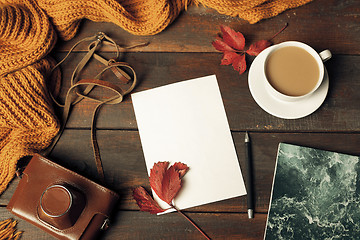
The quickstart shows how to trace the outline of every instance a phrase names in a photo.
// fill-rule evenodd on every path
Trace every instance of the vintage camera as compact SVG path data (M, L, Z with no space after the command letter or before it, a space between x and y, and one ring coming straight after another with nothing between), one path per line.
M7 207L11 212L35 225L49 233L60 239L96 239L99 233L108 227L111 210L115 207L119 197L116 193L88 179L53 162L40 155L34 155L25 169L16 190Z

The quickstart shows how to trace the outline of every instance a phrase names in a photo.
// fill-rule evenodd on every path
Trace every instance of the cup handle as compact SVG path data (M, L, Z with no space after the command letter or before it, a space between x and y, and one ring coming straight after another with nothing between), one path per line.
M319 53L320 57L321 58L323 62L325 62L331 58L332 56L331 52L329 52L331 51L327 49Z

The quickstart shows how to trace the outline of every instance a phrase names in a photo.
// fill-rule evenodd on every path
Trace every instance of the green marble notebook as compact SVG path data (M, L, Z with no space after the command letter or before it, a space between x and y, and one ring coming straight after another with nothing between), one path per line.
M274 177L273 187L264 239L269 240L312 239L316 240L323 239L360 239L360 157L281 143L280 142L278 150L277 160Z

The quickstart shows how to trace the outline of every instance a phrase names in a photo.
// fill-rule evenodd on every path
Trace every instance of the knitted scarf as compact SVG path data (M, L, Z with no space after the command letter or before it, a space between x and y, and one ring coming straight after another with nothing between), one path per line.
M59 71L48 79L47 76L55 63L47 56L54 46L58 35L65 40L70 40L75 34L82 18L86 18L93 21L102 22L111 22L133 34L140 35L151 35L159 33L167 27L179 14L191 2L215 9L221 13L239 17L253 23L265 18L272 17L287 9L297 7L312 0L178 0L95 0L79 1L57 0L0 0L0 194L4 191L15 174L17 161L24 156L37 152L47 147L59 131L59 123L56 118L47 92L48 86L56 86L59 80Z

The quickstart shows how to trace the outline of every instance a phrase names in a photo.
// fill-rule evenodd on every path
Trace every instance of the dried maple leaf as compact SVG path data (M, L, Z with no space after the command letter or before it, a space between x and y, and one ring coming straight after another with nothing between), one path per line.
M165 210L161 208L158 204L148 193L143 187L139 186L133 190L133 197L136 201L141 211L145 211L151 213L151 214L155 214L160 213L165 211Z
M158 196L161 199L169 204L171 208L175 210L189 221L206 239L210 240L210 238L188 217L178 209L175 206L172 202L175 197L179 191L181 187L181 179L186 173L190 168L185 164L178 162L168 168L170 162L159 162L154 164L153 168L150 171L150 175L149 180L152 188ZM160 213L165 211L158 204L147 192L144 188L140 186L133 190L133 196L139 206L141 211L146 211L155 214Z
M238 57L238 54L234 52L226 51L225 51L221 60L220 66L221 65L228 65L232 64L235 58Z
M240 54L242 55L238 55L235 59L233 59L232 65L234 69L235 70L237 71L241 74L245 72L246 70L246 66L247 68L246 63L245 54Z
M169 168L169 162L156 162L150 172L150 178L149 176L150 185L159 198L167 203L172 207L172 202L175 197L179 191L181 187L181 179L185 174L189 168L186 164L178 162ZM140 186L133 190L133 196L141 210L149 212L153 214L159 213L165 211L158 204L147 192L144 188Z
M174 167L172 165L165 173L162 177L162 191L156 193L159 197L162 200L171 205L173 200L181 188L181 180L178 172L176 172ZM161 176L153 176L154 178L157 177L161 178ZM151 182L150 180L150 184L151 186Z
M245 43L245 39L242 33L234 31L234 30L227 26L221 25L220 27L222 34L222 39L218 36L212 43L212 44L216 50L223 52L223 56L221 60L221 65L232 65L234 69L241 74L245 72L247 67L246 64L246 54L253 56L257 56L261 52L268 47L272 45L271 40L284 30L288 26L287 24L269 40L261 40L251 44L248 50L244 51Z
M176 172L180 173L179 174L180 179L184 176L189 169L189 168L186 164L179 162L175 162L173 166Z
M223 35L223 41L231 47L238 50L243 50L245 46L245 39L242 33L234 31L234 30L227 26L221 25L220 28Z
M246 63L245 54L239 54L232 52L224 52L223 58L221 60L221 65L228 65L232 64L233 68L241 74L246 71Z
M155 166L150 170L150 175L149 179L150 181L150 185L160 199L171 205L172 200L174 199L181 187L181 181L179 173L175 169L173 165L168 169L169 162L159 162L153 165Z
M221 65L228 65L232 64L233 68L241 74L246 70L245 52L243 50L245 46L245 39L242 33L234 31L234 30L227 26L221 25L222 39L218 37L211 43L216 49L224 53L223 57L221 60Z
M162 181L165 173L168 168L169 164L169 162L157 162L159 163L155 163L153 167L150 171L150 175L149 179L151 188L154 190L157 195L161 198L162 194L163 183Z
M221 39L222 38L217 37L216 40L213 41L212 44L216 50L224 52L227 51L231 52L235 52L236 51Z
M175 197L181 188L181 179L185 174L189 168L186 164L178 162L168 168L170 162L156 162L150 172L149 180L151 187L160 199L164 201L173 207L172 202ZM143 187L139 187L133 190L133 196L137 202L139 206L142 211L155 212L153 213L161 212L159 206L149 195Z
M261 52L268 47L272 45L272 43L270 41L266 40L260 40L250 45L249 49L245 52L248 54L252 56L256 56Z

